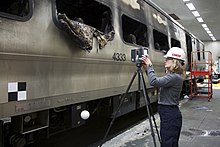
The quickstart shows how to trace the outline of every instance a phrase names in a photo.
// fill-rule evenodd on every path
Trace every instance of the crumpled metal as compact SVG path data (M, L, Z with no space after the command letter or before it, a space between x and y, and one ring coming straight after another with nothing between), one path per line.
M108 41L112 41L115 33L113 28L111 29L113 30L106 34L100 31L95 28L80 22L69 19L65 14L60 14L59 12L58 17L58 19L63 29L70 34L78 45L83 49L90 52L92 50L93 44L93 37L96 37L98 41L99 47L100 49L104 48Z

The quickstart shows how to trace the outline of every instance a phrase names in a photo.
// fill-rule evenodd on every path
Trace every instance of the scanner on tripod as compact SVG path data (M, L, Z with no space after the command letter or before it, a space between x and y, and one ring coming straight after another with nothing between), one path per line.
M141 63L142 62L141 57L142 59L142 55L148 56L148 48L144 47L141 47L137 49L131 49L131 62L137 63Z
M101 147L103 143L104 143L109 132L113 124L117 114L119 112L120 108L122 105L134 81L136 76L138 75L138 80L139 90L142 91L143 91L145 103L147 110L148 118L150 126L151 134L153 139L154 147L157 147L153 125L155 127L159 142L161 143L161 140L155 119L151 105L149 95L148 97L147 88L144 79L143 73L141 69L142 64L142 55L148 56L148 48L142 47L140 48L131 50L131 61L136 63L137 69L134 73L128 86L125 93L122 98L120 103L117 109L109 126L102 141L101 142L100 147ZM152 121L153 118L153 123Z

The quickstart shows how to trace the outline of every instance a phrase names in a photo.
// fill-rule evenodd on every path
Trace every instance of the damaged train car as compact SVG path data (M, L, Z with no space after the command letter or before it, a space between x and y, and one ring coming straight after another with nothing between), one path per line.
M130 61L131 55L131 49L143 47L147 47L156 71L157 75L163 75L165 71L163 57L170 47L177 46L183 48L188 56L188 63L190 63L191 51L204 50L204 44L180 25L157 6L147 0L7 0L3 0L0 6L0 100L0 147L13 146L23 146L34 142L36 138L34 136L41 134L48 136L66 129L77 127L87 122L80 117L80 113L84 110L88 110L90 115L99 114L105 114L108 118L112 116L119 104L122 96L126 89L136 68L135 64ZM117 117L138 109L145 105L142 92L138 90L138 80L136 79L131 88L127 96ZM158 89L148 86L148 93L153 104L157 101ZM198 55L199 60L203 60L205 57L199 54ZM183 90L187 90L187 85ZM37 133L41 131L46 133Z

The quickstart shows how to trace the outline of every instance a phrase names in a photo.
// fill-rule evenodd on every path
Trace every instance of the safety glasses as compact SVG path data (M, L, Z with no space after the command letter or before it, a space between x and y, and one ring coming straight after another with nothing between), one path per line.
M165 60L165 61L172 60L174 59L170 57L167 57Z

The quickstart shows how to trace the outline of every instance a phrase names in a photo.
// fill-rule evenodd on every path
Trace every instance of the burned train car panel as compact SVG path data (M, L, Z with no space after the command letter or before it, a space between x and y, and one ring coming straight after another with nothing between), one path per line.
M185 50L185 41L184 42L181 40L185 40L185 36L184 31L176 25L174 24L170 21L168 21L169 27L170 37L170 41L171 47L178 47L182 48L181 47Z
M164 49L167 50L169 49L168 34L167 26L161 28L160 25L164 25L165 24L160 24L157 19L156 13L162 17L166 20L165 16L164 16L154 9L153 10L152 6L147 4L146 2L138 0L134 5L130 4L133 2L134 4L134 1L128 1L125 2L125 6L122 7L122 12L121 17L122 25L121 25L123 30L122 33L122 37L126 44L130 43L128 44L131 45L126 47L132 49L132 45L133 46L137 47L144 46L148 47L149 53L149 54L153 56L162 57L157 59L152 59L156 66L155 66L159 72L157 72L161 75L164 74L163 68L163 63ZM158 42L160 43L163 49L156 48L154 44L156 44L157 47ZM142 29L141 33L137 35L136 36L136 32L138 32L138 29ZM143 44L139 44L141 43L137 41L142 39ZM117 2L121 5L123 1L122 1ZM129 25L126 25L126 23L129 24ZM132 43L132 42L136 42L137 43ZM166 22L162 22L165 23L166 26ZM129 26L130 24L133 26ZM133 9L131 8L134 7Z
M167 30L168 25L167 18L163 15L157 11L155 10L151 10L152 12L151 11L152 17L151 15L152 19L152 24L154 27L156 29L161 32L165 34L168 34L168 28Z
M100 49L101 49L106 45L108 41L112 41L114 37L114 28L112 24L112 13L110 9L106 6L98 2L94 1L75 1L71 2L67 1L56 0L55 3L57 10L57 19L59 27L69 33L78 45L85 50L89 51L92 50L93 46L93 37L97 38L99 50Z

